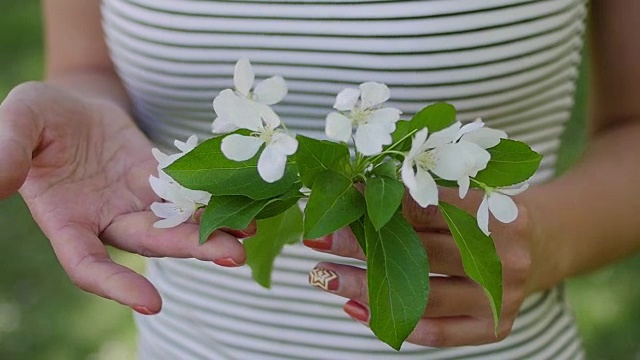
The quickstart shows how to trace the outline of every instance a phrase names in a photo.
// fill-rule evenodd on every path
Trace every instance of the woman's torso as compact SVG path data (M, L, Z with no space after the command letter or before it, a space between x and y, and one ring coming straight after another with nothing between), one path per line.
M183 139L194 133L207 138L214 115L210 102L222 88L232 87L233 63L242 56L251 59L258 79L278 73L286 78L290 94L274 108L291 130L322 138L324 120L339 90L370 80L387 83L393 92L389 105L400 108L407 118L430 102L442 100L455 104L461 121L482 117L489 126L504 129L513 139L524 140L545 157L533 181L540 182L552 177L561 131L570 114L582 40L585 5L583 0L526 1L522 0L306 1L103 0L104 27L113 60L130 94L140 124L160 147L169 148L174 138ZM579 340L560 288L527 299L511 335L501 343L472 348L430 349L406 344L399 354L373 338L369 330L348 318L341 310L342 300L308 286L307 273L317 261L332 259L299 246L291 246L275 263L273 290L263 290L251 280L249 269L223 269L193 260L150 260L150 276L161 292L166 303L160 316L139 319L141 357L151 359L219 358L224 359L292 358L363 359L416 358L441 359L482 358L496 359L535 358L561 359L582 357Z

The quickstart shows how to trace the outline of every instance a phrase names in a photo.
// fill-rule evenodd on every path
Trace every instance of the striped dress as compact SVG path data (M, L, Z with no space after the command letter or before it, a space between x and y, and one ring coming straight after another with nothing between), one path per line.
M139 124L159 147L169 149L173 140L196 134L207 138L214 117L211 102L221 89L232 87L233 65L240 56L251 59L258 79L278 74L286 78L290 91L284 101L274 107L291 130L315 137L323 137L324 119L340 90L369 80L387 83L393 95L388 105L401 109L407 118L429 103L442 100L455 104L462 122L482 117L489 126L505 130L511 137L528 143L545 158L533 182L551 179L561 134L572 109L586 10L585 0L424 0L402 1L380 0L217 0L102 0L103 23L110 53L131 97ZM349 318L341 309L345 300L308 286L307 273L317 262L342 260L298 246L290 246L276 262L272 290L264 290L251 280L249 268L225 269L197 260L150 259L148 274L163 296L165 306L159 316L138 317L140 359L578 359L583 357L580 340L561 288L530 296L524 304L510 336L500 343L474 347L437 349L405 344L399 353L377 340L367 328ZM346 264L363 265L347 259Z

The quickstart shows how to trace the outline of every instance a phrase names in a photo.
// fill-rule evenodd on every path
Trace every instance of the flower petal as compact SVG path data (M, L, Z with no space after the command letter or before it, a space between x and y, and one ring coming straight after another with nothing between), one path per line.
M214 112L216 113L218 117L229 118L235 113L234 109L238 106L238 96L230 89L224 89L214 98L213 103Z
M283 100L286 95L288 91L286 83L282 76L273 76L258 83L255 88L254 93L257 97L257 101L263 104L270 105L276 104Z
M295 153L297 149L298 145L298 141L296 139L285 133L280 133L280 132L273 135L271 143L267 145L272 148L276 151L284 155L291 155Z
M477 223L482 232L486 235L491 235L488 228L489 220L489 209L488 198L486 193L477 211Z
M189 220L197 208L193 205L193 207L184 208L172 203L160 203L156 202L151 205L151 209L157 217L163 218L163 220L157 221L154 225L155 228L171 228L179 225Z
M269 144L268 144L260 156L257 166L258 172L262 179L269 183L272 183L282 178L284 174L286 164L287 156L279 151L280 149Z
M149 182L151 187L155 194L161 198L171 202L178 203L185 203L185 200L183 196L180 191L180 186L173 182L173 180L166 173L162 172L161 173L162 178L157 178L153 176L149 176Z
M452 125L446 128L433 133L431 135L427 140L425 144L425 148L435 148L447 144L451 143L457 139L458 132L461 126L461 122L457 122Z
M350 119L343 115L337 112L332 112L327 115L325 129L325 133L329 138L337 141L346 142L348 141L352 134L352 123Z
M258 104L259 109L260 111L260 115L262 119L271 129L275 129L277 127L281 124L281 119L270 106L262 104Z
M462 200L465 197L468 192L470 185L470 178L467 176L463 176L462 178L458 179L457 184L458 182L459 190L459 196Z
M406 157L403 162L401 169L401 176L402 180L406 187L410 190L414 190L417 188L416 175L413 168L413 163L410 158Z
M462 177L468 175L473 165L473 160L469 155L465 149L457 144L445 144L433 150L433 155L435 162L433 169L430 169L437 175L446 180L456 181Z
M250 92L255 80L255 75L252 68L251 64L249 60L245 58L240 58L235 66L234 75L234 84L235 88L242 96L247 97Z
M218 117L212 126L216 133L225 132L233 127L229 123L236 127L232 131L241 128L257 131L262 124L260 116L259 109L254 102L245 99L238 96L230 89L225 89L214 99L213 104L214 110ZM221 123L215 124L220 118Z
M232 132L238 130L238 127L232 122L227 118L225 118L219 117L213 120L211 131L212 129L212 133L217 134L224 134Z
M357 101L360 96L360 90L356 88L345 88L336 96L336 100L333 106L336 110L343 111L350 111L354 108Z
M458 133L458 138L459 138L468 133L476 130L481 128L485 125L481 118L478 118L474 121L466 124L461 127Z
M206 205L208 204L210 200L212 195L206 191L194 190L183 187L179 185L177 185L181 187L180 192L185 199L185 203L190 203L188 204L194 203Z
M183 153L187 153L194 149L197 145L198 141L198 139L196 135L192 135L184 142L177 140L174 141L174 145Z
M382 104L390 98L390 91L387 85L381 83L373 82L365 82L359 86L361 93L361 101L360 108L367 109Z
M438 189L436 184L432 176L426 171L418 167L416 174L416 182L417 186L412 190L410 188L410 194L419 205L424 208L430 205L438 205Z
M155 202L151 204L150 208L154 214L158 217L163 218L167 218L182 214L182 212L174 203L168 202L159 203L161 202Z
M426 141L428 137L429 133L428 128L424 128L416 132L413 139L412 143L411 148L407 156L407 157L412 159L424 151Z
M489 197L488 201L489 205L489 209L494 216L497 220L503 223L509 223L513 221L517 218L518 214L518 209L514 201L509 196L501 194L497 192L493 192Z
M366 156L369 156L379 154L382 150L384 145L388 145L392 143L392 138L389 132L383 126L375 124L365 124L358 126L354 138L357 151Z
M507 138L506 132L499 130L488 128L481 128L463 135L460 139L460 141L464 141L474 143L478 145L484 149L487 149L495 146L499 143L502 138Z
M486 168L487 165L491 158L491 156L488 151L484 149L477 144L463 141L461 141L455 144L458 148L462 149L466 152L469 162L469 168L468 175L473 177L477 175L478 172Z
M511 196L515 196L518 195L523 192L529 188L529 184L528 183L524 183L524 184L517 188L504 189L502 188L498 189L497 192L507 195Z
M258 151L264 141L257 137L238 135L240 134L232 134L225 137L222 141L221 146L221 150L226 157L235 161L244 161L253 157Z
M387 132L392 133L395 129L395 124L399 119L401 112L399 109L393 108L381 108L383 109L374 110L369 117L367 121L368 124L376 124L384 126Z
M156 167L160 170L170 165L174 160L169 155L165 154L158 149L157 148L153 148L152 150L152 154L155 159L158 163L158 167Z
M258 131L262 126L262 114L261 116L262 107L266 106L242 98L238 98L237 107L234 109L233 114L230 118L234 125L242 129L246 129L254 131Z

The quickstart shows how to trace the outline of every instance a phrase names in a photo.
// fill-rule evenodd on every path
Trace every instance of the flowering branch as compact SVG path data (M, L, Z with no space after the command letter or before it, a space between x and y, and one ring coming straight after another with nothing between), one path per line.
M429 294L428 259L421 240L400 212L405 189L421 207L439 206L464 259L474 265L463 264L468 275L486 289L497 326L502 302L502 269L489 230L489 213L505 224L517 219L518 209L511 197L527 189L526 182L538 168L541 157L524 143L508 139L505 132L486 127L481 119L465 124L456 121L455 107L441 102L425 107L409 120L400 120L401 110L383 105L392 96L386 84L368 82L341 91L326 119L325 133L331 141L291 135L271 106L281 101L288 91L283 77L275 76L255 84L255 76L249 61L241 58L235 66L233 89L222 90L212 103L216 117L211 130L218 135L196 146L197 138L191 137L184 143L176 141L177 154L167 155L153 149L159 164L159 177L150 177L151 188L167 202L153 204L151 208L160 219L156 227L171 227L188 220L199 207L206 206L200 221L200 242L206 241L211 233L221 227L241 229L254 219L258 220L258 235L244 243L255 280L268 288L272 263L283 246L308 238L322 237L349 225L367 257L369 293L383 295L370 298L371 314L370 325L376 336L398 350L423 314ZM484 196L475 216L439 200L437 183L458 187L459 198L465 198L471 185L484 191ZM351 139L356 153L353 159L347 144ZM355 186L356 182L366 184L364 194Z

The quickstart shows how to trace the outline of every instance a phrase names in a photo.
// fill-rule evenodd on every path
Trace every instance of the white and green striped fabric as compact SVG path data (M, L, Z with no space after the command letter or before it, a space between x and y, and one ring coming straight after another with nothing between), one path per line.
M393 92L389 106L400 108L407 118L427 104L441 99L455 104L463 121L482 117L489 126L504 129L513 139L524 140L545 157L534 182L551 179L560 135L571 111L584 28L585 0L428 0L399 1L383 0L238 0L102 0L103 23L112 58L130 94L140 125L159 146L168 149L175 138L184 139L194 133L207 138L213 116L211 101L222 88L232 87L233 66L240 56L251 59L258 79L280 73L287 81L290 93L275 109L292 131L322 138L324 119L340 90L369 80L387 83ZM581 359L583 354L576 328L560 288L534 295L527 299L509 337L500 343L476 347L434 349L407 344L397 353L373 337L368 329L350 319L341 309L344 300L308 286L307 274L317 261L337 259L293 245L276 261L273 289L268 292L252 282L249 269L226 269L194 260L159 259L149 260L149 275L164 297L164 308L159 316L138 317L140 359Z

